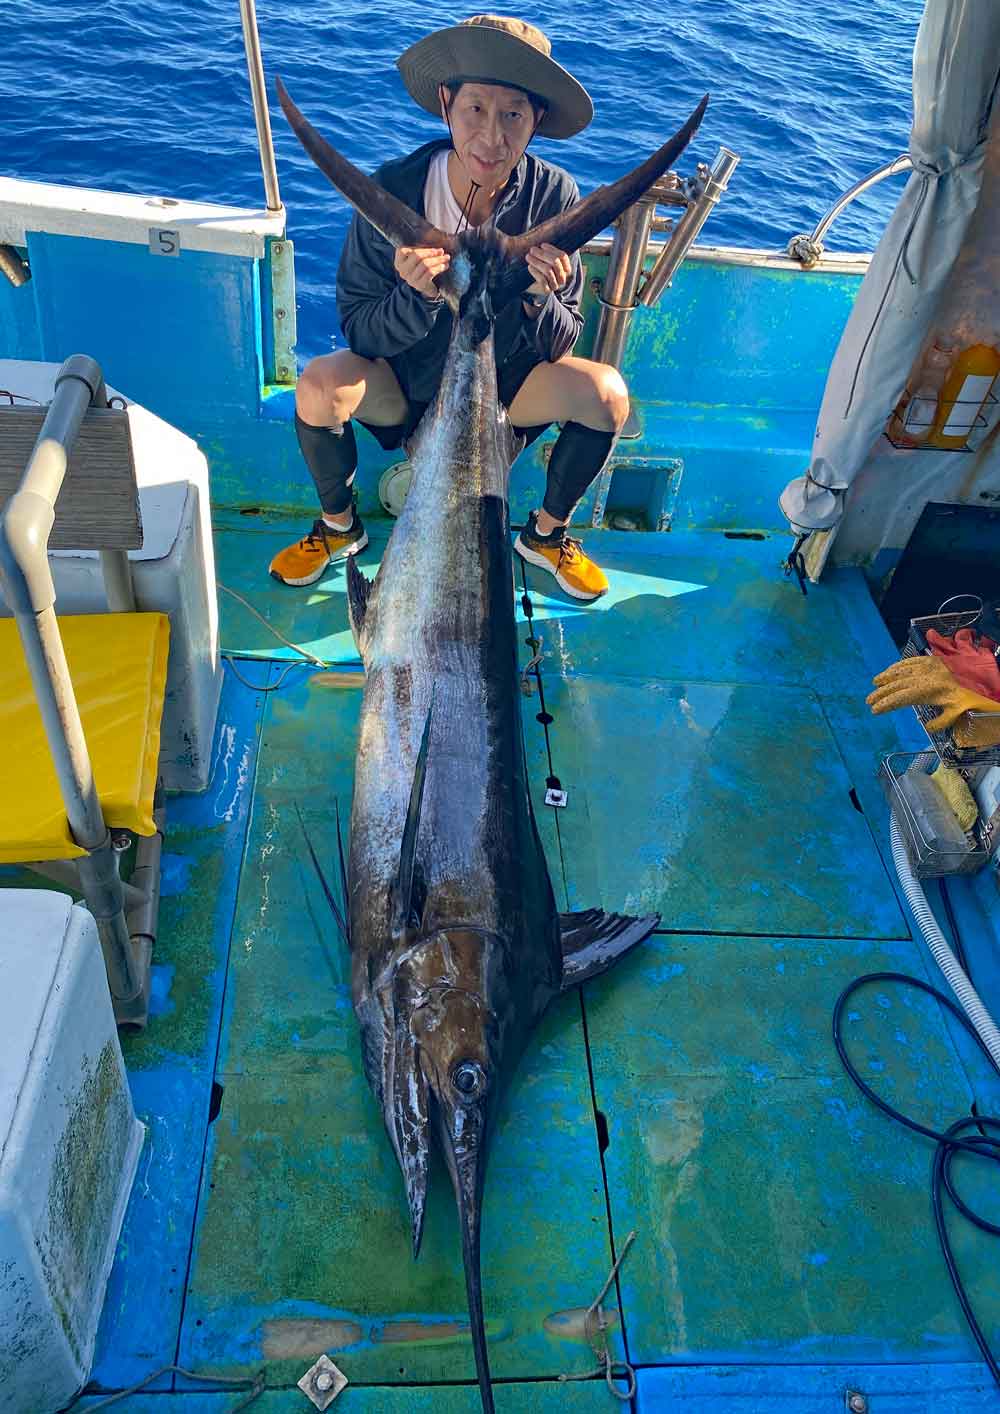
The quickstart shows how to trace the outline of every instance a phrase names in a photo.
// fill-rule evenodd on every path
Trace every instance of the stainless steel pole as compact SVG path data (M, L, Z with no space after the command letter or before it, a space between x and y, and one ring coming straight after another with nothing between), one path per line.
M698 173L702 184L701 193L690 205L678 222L671 238L660 255L638 297L638 303L648 307L654 306L676 272L691 245L696 238L725 189L741 158L726 147L721 147L711 169L699 163Z
M266 89L254 0L240 0L240 8L248 70L258 137L261 164L264 182L267 210L273 212L281 211L281 204L266 93Z
M620 369L632 314L636 306L635 296L644 261L656 199L648 193L624 212L617 222L606 276L600 296L601 310L593 347L593 359Z

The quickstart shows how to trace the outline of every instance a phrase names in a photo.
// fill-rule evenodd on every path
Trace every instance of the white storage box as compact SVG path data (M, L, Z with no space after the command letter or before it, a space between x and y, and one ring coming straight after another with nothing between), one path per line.
M0 1405L6 1414L51 1414L66 1404L89 1376L105 1289L144 1134L131 1103L96 927L90 913L57 891L0 889Z

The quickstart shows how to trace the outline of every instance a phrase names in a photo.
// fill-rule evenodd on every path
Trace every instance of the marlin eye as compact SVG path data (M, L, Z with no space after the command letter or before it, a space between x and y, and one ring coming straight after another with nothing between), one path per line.
M477 1061L464 1061L457 1064L453 1069L451 1078L453 1086L463 1098L468 1099L476 1098L483 1093L486 1087L486 1076L482 1066Z

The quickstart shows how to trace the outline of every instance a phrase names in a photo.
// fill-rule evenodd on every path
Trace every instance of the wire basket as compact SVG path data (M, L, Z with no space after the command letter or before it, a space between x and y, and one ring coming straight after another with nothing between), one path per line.
M988 862L989 852L981 833L981 823L978 819L971 833L964 833L929 775L941 763L935 751L917 753L892 753L881 762L878 774L891 810L896 818L917 877L927 878L976 873Z
M960 628L973 628L983 612L983 602L977 595L957 595L942 604L937 614L911 619L907 639L902 651L902 658L930 654L926 635L928 629L946 637L952 637ZM926 704L917 704L914 709L936 753L947 764L965 767L1000 764L1000 746L978 747L963 747L957 743L952 728L932 732L927 725L940 712L940 708ZM989 720L994 714L989 713L967 712L965 718L970 724L980 720ZM949 605L970 600L970 607L944 612Z
M978 451L984 433L988 430L998 399L991 391L985 399L967 400L956 399L940 400L936 397L915 395L889 415L884 434L894 448L906 450L968 453ZM951 443L941 446L928 440L937 422L942 432L947 426L947 436L964 438L961 445Z

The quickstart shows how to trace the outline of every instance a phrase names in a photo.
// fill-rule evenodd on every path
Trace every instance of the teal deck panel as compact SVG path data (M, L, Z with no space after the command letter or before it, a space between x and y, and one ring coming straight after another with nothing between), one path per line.
M238 593L283 636L328 663L357 666L359 660L347 616L345 563L332 565L320 581L310 587L290 587L272 580L267 570L271 560L278 551L309 531L312 520L263 515L250 517L235 513L216 517L214 540L218 581ZM225 651L250 657L291 660L300 657L276 638L240 603L223 591L219 596L221 642ZM370 545L358 558L359 567L368 575L374 575L393 523L383 520L367 524Z
M914 942L654 937L608 977L586 988L588 1035L598 1105L608 1118L610 1141L605 1158L615 1233L637 1228L640 1242L620 1274L630 1358L643 1366L673 1362L786 1364L873 1363L970 1360L975 1354L938 1252L929 1206L931 1145L878 1113L842 1073L830 1038L830 1016L841 989L860 973L886 970L922 973ZM968 1112L972 1096L935 1003L923 995L875 986L848 1013L846 1037L868 1083L904 1111L941 1128ZM1000 1334L1000 1275L989 1243L961 1224L954 1233L958 1260L988 1325Z
M850 800L851 783L815 696L795 689L670 680L578 676L546 680L546 709L555 719L550 731L556 772L570 799L559 817L570 907L661 913L661 927L672 930L855 937L906 937L907 929L865 820Z
M306 856L297 806L323 860L335 858L334 799L347 825L360 690L327 688L320 674L269 698L260 754L254 814L236 915L219 1082L225 1087L221 1111L212 1129L185 1312L180 1363L213 1373L243 1373L266 1362L276 1379L298 1378L309 1358L324 1349L350 1362L351 1376L365 1383L428 1382L470 1378L473 1370L454 1200L442 1167L432 1182L422 1253L412 1261L403 1185L379 1113L362 1074L346 952ZM571 994L553 1008L521 1064L500 1119L487 1180L483 1251L484 1292L493 1370L499 1378L537 1378L588 1370L593 1362L580 1323L611 1267L604 1192L579 998Z

